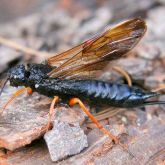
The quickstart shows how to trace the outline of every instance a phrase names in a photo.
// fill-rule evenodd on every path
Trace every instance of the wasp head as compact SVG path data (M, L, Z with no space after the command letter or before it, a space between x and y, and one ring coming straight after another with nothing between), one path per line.
M24 65L17 65L16 67L12 68L9 72L9 76L10 84L13 86L18 87L16 86L21 86L25 85L26 75L26 70Z

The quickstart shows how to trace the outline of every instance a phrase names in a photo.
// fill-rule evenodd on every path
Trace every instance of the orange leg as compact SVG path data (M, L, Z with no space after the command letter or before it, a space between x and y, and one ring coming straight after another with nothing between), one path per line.
M15 99L17 98L15 97L17 97L23 93L27 92L28 94L32 94L33 92L31 88L30 87L26 87L26 88L21 89L15 92L13 95L5 105L0 112L0 114L3 113L3 112L11 102Z
M69 105L72 106L78 103L82 109L88 116L97 126L103 133L107 135L111 138L114 143L115 141L115 144L119 144L122 148L132 155L133 154L129 152L128 147L127 145L120 143L119 139L117 139L119 138L110 133L110 131L109 131L102 126L99 122L89 111L85 106L80 99L76 98L72 98L69 102Z
M72 98L69 103L70 106L72 106L78 103L82 109L88 116L97 126L102 132L110 137L116 144L120 142L119 141L117 137L112 134L100 124L98 120L93 116L85 106L80 99L76 98Z
M125 79L126 79L129 86L132 86L132 81L130 76L127 71L126 71L120 67L116 66L113 66L112 69L113 69L125 77Z
M46 128L46 133L48 131L51 125L52 116L55 109L54 110L55 104L59 101L59 97L58 96L54 96L54 99L52 101L49 112L49 117L48 122Z

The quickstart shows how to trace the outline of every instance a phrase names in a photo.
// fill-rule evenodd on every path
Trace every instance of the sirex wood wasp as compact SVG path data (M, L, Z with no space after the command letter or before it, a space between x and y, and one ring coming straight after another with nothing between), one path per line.
M64 52L49 58L45 64L28 64L26 68L25 65L19 65L12 69L11 70L8 75L7 81L10 80L10 85L16 87L21 86L25 86L25 88L18 90L2 109L2 113L12 100L13 100L19 95L25 92L32 94L32 92L37 92L43 95L53 98L50 108L47 129L49 129L51 121L51 117L55 106L59 100L70 100L68 104L72 106L78 103L82 109L104 134L107 134L115 143L119 143L118 138L112 134L100 124L98 120L93 116L83 103L85 101L99 105L105 105L114 107L127 108L149 105L160 104L165 104L163 101L150 101L147 99L160 95L158 92L148 92L136 87L131 86L131 80L128 74L123 70L119 68L114 68L123 74L128 81L128 85L124 84L120 84L113 82L107 82L99 80L94 76L97 71L101 70L111 61L122 57L134 47L144 35L147 28L145 23L142 19L136 18L124 22L87 41Z

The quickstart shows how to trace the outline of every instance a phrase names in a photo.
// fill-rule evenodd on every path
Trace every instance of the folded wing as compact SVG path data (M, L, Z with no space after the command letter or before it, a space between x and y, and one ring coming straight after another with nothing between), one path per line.
M91 39L67 51L57 55L48 59L48 64L52 66L56 66L56 68L51 71L48 75L53 78L59 78L64 79L75 78L88 77L92 75L96 72L96 71L101 70L107 65L109 61L117 59L123 56L133 48L140 40L143 36L146 31L146 25L144 21L141 19L137 18L135 19L129 20L110 29L106 31L97 37Z

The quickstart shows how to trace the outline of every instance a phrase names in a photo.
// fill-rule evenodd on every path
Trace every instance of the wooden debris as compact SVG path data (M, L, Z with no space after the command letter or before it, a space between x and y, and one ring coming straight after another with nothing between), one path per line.
M80 127L78 123L71 124L63 122L61 122L57 120L55 120L53 125L53 129L48 132L44 135L44 138L47 144L51 158L52 161L56 161L61 160L69 156L77 154L81 152L84 148L88 147L88 144L86 135L85 135L83 130Z
M29 96L26 94L17 98L4 112L0 117L0 146L5 148L9 150L14 150L21 147L31 143L34 140L38 138L43 135L46 131L45 127L46 127L48 116L47 117L49 106L49 102L47 98L42 96L35 93L34 92L33 96ZM1 107L3 106L15 90L14 88L10 87L8 87L6 93L3 93L1 99Z

